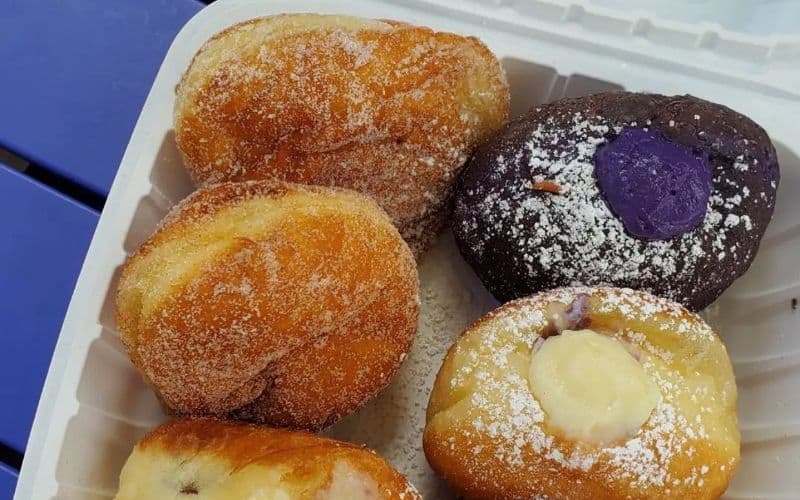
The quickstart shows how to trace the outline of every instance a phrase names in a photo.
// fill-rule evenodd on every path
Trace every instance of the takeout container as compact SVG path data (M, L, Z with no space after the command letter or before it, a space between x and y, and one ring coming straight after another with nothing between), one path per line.
M285 12L322 12L395 19L480 37L501 60L512 88L511 114L515 117L536 103L612 89L623 89L671 94L689 93L733 107L765 126L776 146L783 171L776 211L753 267L705 313L727 344L737 375L743 460L726 498L800 498L800 308L792 309L793 298L800 297L800 137L796 123L800 117L800 37L784 36L761 38L728 32L710 23L690 26L644 17L637 11L623 12L553 0L532 0L298 1L220 0L198 13L178 34L162 64L130 140L91 245L66 316L43 391L20 476L16 499L106 499L116 492L118 474L135 441L165 419L158 402L128 360L114 325L114 293L123 260L152 232L163 215L192 190L174 141L172 118L175 85L197 49L214 33L244 19ZM447 490L428 468L421 447L421 434L430 387L444 353L463 328L496 305L460 257L448 232L420 262L422 304L419 331L412 352L390 387L361 410L326 432L332 436L367 445L381 453L410 478L428 499L448 498Z

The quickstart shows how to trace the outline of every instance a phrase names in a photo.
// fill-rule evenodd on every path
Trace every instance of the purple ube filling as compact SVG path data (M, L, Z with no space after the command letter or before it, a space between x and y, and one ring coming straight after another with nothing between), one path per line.
M712 176L707 155L669 140L658 132L636 128L624 128L617 138L598 149L595 155L595 175L600 190L610 208L622 222L628 233L639 238L657 240L668 239L690 231L702 223L705 215L712 187Z

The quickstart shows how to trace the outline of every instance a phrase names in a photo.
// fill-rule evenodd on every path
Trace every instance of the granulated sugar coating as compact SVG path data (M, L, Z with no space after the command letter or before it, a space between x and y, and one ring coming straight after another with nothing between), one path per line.
M677 304L634 290L606 288L571 288L554 290L504 305L468 328L449 352L438 374L430 402L424 440L426 453L432 465L459 493L475 498L542 498L565 499L606 498L717 498L725 489L739 461L739 434L736 415L736 388L731 365L721 341L706 323ZM565 438L553 427L529 387L528 374L532 353L555 314L563 314L571 304L585 294L589 299L584 321L587 328L620 340L660 389L660 401L642 427L632 435L607 443L578 442Z
M646 290L681 303L695 311L706 307L749 267L773 212L779 173L775 151L767 135L757 124L725 107L688 96L668 97L642 94L612 93L559 101L539 108L508 125L504 131L476 151L457 183L452 227L462 253L488 288L501 301L560 286L605 284ZM713 186L704 217L697 228L669 239L649 240L631 236L607 203L595 179L595 151L616 137L624 127L656 130L667 139L708 156Z
M370 199L353 191L269 181L254 181L239 183L225 183L197 191L174 209L154 234L126 262L118 288L117 325L131 359L166 404L180 414L226 416L284 427L316 429L329 425L360 406L387 385L408 351L416 330L419 304L416 266L410 250L384 212Z
M178 86L174 116L176 140L194 182L204 185L225 180L276 178L294 182L345 187L373 196L394 221L403 236L418 253L439 231L456 176L474 147L502 125L508 113L508 88L498 60L479 40L397 22L334 16L295 14L256 19L233 26L212 38L200 49Z

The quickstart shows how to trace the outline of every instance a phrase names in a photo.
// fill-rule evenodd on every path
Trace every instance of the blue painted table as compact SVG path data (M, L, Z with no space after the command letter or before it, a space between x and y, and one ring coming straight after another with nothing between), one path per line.
M0 165L0 262L4 263L0 269L0 319L0 381L0 399L3 407L14 411L0 411L0 442L19 451L24 450L50 359L72 291L98 218L98 213L5 167Z
M0 145L69 181L102 196L107 194L134 125L156 73L171 42L179 30L204 4L192 0L5 0L0 17L0 67L4 76L0 81Z
M0 407L14 411L0 411L0 498L8 498L16 482L16 472L2 463L3 459L17 466L18 456L23 452L57 335L98 216L96 209L101 208L141 108L168 46L183 24L204 6L196 0L8 0L3 2L0 29L0 146L31 163L24 173L15 172L0 163L0 382Z
M0 498L5 499L11 499L15 490L18 477L18 473L12 468L0 463Z

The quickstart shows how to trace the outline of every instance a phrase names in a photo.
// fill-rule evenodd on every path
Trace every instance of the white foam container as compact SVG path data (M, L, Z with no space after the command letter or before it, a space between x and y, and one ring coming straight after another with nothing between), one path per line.
M728 346L737 374L743 459L726 498L800 498L800 309L792 311L791 298L800 296L800 133L800 36L759 37L729 32L713 24L686 25L644 17L640 11L625 12L555 0L387 1L296 1L220 0L200 12L178 34L161 67L133 133L92 242L63 325L40 402L16 492L16 499L103 499L113 497L121 467L137 439L164 419L156 399L126 358L114 326L114 290L123 259L147 237L167 210L191 191L171 131L174 88L198 47L210 36L233 23L253 17L284 12L322 12L397 19L479 37L502 59L512 89L512 116L536 103L608 89L624 89L669 94L687 93L729 105L765 126L778 150L782 171L776 214L752 268L706 313ZM427 498L449 498L445 488L429 471L422 453L420 436L429 389L445 350L465 326L496 305L458 255L448 234L444 234L430 253L421 260L422 306L420 329L412 352L391 387L366 407L329 431L334 436L367 444L386 456L418 485Z

